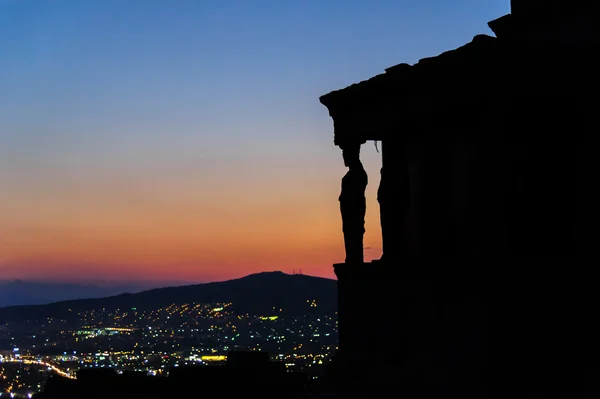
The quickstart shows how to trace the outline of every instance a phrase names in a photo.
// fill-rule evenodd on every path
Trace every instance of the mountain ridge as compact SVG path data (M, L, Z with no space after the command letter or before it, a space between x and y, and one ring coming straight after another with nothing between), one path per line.
M117 284L106 286L101 286L93 284L65 283L53 282L25 281L20 279L0 281L0 308L3 307L25 305L39 305L73 299L80 299L104 297L118 294L127 291L134 292L138 292L152 288L152 285L140 284Z
M127 293L99 298L75 299L40 305L30 305L12 306L0 308L0 321L18 321L47 317L68 318L78 312L95 309L157 308L174 303L187 303L191 302L202 303L232 302L238 311L258 313L268 311L274 307L279 307L290 313L299 314L303 311L306 300L318 300L323 306L322 311L335 311L337 307L337 299L336 280L299 274L287 274L279 271L251 274L240 278L225 281L181 286L156 288L136 293Z

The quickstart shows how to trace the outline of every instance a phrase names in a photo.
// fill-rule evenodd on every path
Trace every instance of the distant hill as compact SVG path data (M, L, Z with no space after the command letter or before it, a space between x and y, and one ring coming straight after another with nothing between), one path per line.
M269 313L275 307L283 309L284 314L304 314L307 300L317 300L319 310L325 314L337 311L337 289L335 280L303 275L291 275L280 272L264 272L228 281L155 289L133 294L124 294L100 298L72 300L37 306L16 306L0 308L0 322L34 320L44 317L71 318L77 312L95 309L126 309L134 307L140 309L153 309L175 303L201 303L232 302L237 311L252 313Z
M158 285L128 283L116 284L112 284L108 286L101 286L90 284L48 283L36 282L17 280L11 281L0 281L0 307L27 305L37 305L46 304L61 301L90 298L97 298L111 296L127 292L140 292L157 286Z

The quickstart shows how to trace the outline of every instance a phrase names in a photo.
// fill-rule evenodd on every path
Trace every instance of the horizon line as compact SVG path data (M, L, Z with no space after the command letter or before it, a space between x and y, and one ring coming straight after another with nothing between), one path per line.
M267 270L259 272L247 274L239 277L224 279L206 281L178 280L168 280L164 281L156 280L135 280L131 279L117 280L90 279L74 280L56 280L40 278L21 277L11 278L0 278L0 284L20 282L29 283L56 284L81 285L125 285L129 284L136 285L145 285L166 284L161 287L173 286L172 284L177 284L181 286L188 285L194 285L230 281L239 279L254 275L266 273L280 273L288 275L301 275L329 279L331 278L302 273L300 268L297 272L294 268L291 273L281 270Z

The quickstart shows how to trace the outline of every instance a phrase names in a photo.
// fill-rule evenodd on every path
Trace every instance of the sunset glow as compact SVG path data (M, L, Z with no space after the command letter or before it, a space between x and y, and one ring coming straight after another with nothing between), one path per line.
M333 146L333 126L327 111L318 101L319 96L383 72L385 68L400 62L413 62L471 40L488 21L508 11L508 5L482 6L478 0L464 0L450 7L408 6L404 2L384 1L374 8L369 1L348 1L343 11L333 3L264 1L260 7L247 2L180 2L176 8L170 1L152 2L142 9L127 1L63 1L53 2L0 1L0 46L3 56L0 75L0 279L23 279L80 281L96 279L125 280L137 279L201 282L239 277L255 272L275 270L333 277L332 264L344 261L344 250L338 199L344 168L339 148ZM367 261L382 255L376 190L379 180L380 156L372 142L363 145L362 158L369 177L365 250Z

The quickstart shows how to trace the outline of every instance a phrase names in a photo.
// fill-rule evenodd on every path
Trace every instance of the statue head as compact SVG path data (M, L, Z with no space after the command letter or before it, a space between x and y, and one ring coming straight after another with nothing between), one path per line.
M342 154L345 166L350 168L361 164L360 159L360 144L353 145L345 146L342 150Z

